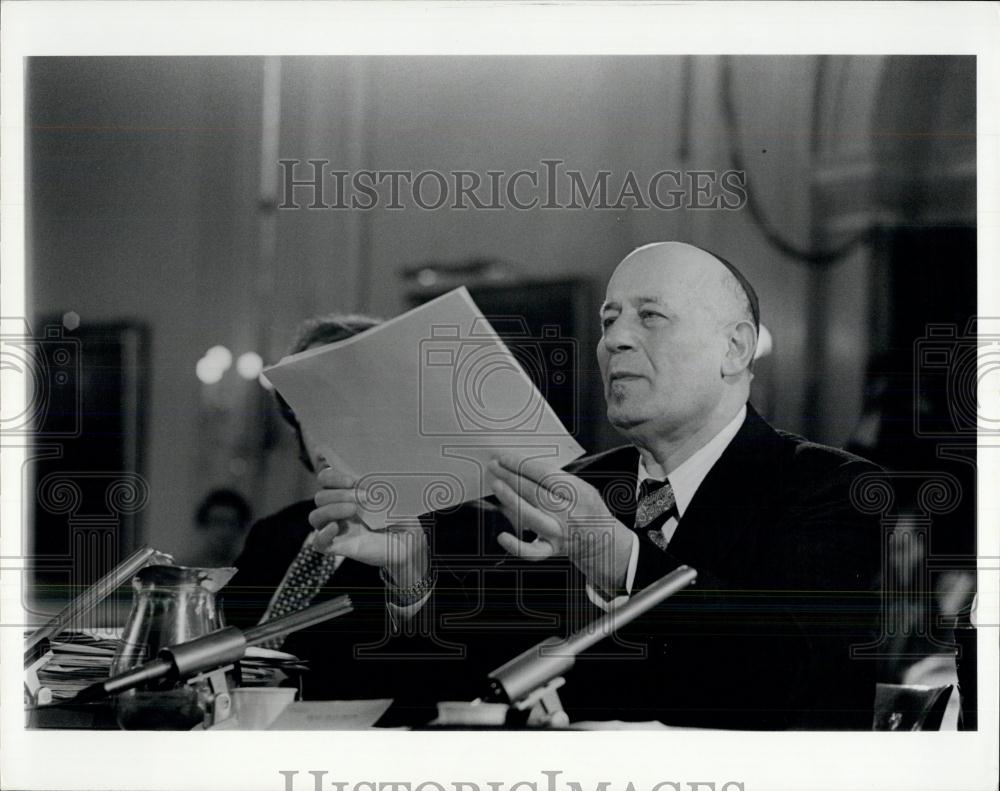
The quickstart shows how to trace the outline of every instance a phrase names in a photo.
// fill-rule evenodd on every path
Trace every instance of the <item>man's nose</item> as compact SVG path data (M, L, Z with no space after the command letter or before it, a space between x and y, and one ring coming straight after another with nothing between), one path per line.
M635 344L633 332L626 321L620 317L606 328L603 333L602 342L608 352L618 352L628 350L634 348Z

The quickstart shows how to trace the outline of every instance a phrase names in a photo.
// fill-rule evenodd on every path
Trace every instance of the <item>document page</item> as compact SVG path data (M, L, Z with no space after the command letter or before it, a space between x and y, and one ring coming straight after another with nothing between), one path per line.
M380 529L393 522L491 494L485 481L485 463L499 454L550 459L561 467L584 453L463 287L354 337L287 357L263 373L291 406L304 429L335 456L335 464L360 477L369 499L363 516L370 527Z

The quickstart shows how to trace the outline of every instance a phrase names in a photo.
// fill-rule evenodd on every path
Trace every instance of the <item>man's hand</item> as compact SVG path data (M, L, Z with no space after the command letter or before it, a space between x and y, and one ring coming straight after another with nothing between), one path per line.
M314 498L317 508L310 513L309 522L318 532L315 545L317 549L345 556L366 564L384 568L398 588L410 588L426 577L429 571L429 554L425 535L419 521L391 525L384 530L373 530L364 523L359 514L359 505L364 504L364 491L357 488L357 479L352 475L328 467L320 471L317 477L321 487Z
M502 533L497 540L508 553L535 561L564 553L594 587L610 594L624 586L632 543L632 532L614 517L594 487L577 477L560 470L551 463L539 460L521 460L512 456L504 456L489 462L490 483L505 515L514 527L516 534ZM520 537L525 530L535 533L537 538L529 544Z

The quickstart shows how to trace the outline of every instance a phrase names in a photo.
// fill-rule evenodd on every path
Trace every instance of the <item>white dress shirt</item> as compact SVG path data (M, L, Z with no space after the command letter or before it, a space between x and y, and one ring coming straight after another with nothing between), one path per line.
M744 405L735 417L712 438L666 477L673 491L678 516L670 516L660 529L664 539L669 543L678 525L701 483L737 434L745 419L747 411ZM596 605L607 611L626 599L631 593L637 567L639 550L639 535L633 531L630 557L627 569L625 585L626 594L610 600L604 598L588 584L586 588L587 596ZM640 454L638 466L636 494L638 499L641 483L646 480L665 480L650 475Z

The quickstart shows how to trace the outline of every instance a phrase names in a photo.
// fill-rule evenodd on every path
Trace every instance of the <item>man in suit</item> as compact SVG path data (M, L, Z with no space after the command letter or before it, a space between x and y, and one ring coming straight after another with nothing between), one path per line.
M631 715L701 726L753 728L870 728L875 685L873 661L852 657L852 648L875 639L880 523L854 506L878 468L858 457L774 430L747 404L760 319L757 297L749 283L731 264L703 250L678 242L641 247L624 259L611 278L601 313L603 332L597 351L611 423L632 445L579 461L568 475L541 463L502 458L492 463L493 489L514 530L499 538L506 550L527 559L566 555L585 580L588 598L603 611L684 563L698 570L696 585L619 633L618 645L642 646L646 659L584 658L569 685L588 689L583 704L600 716L632 706ZM530 542L517 535L523 530L534 534Z
M404 662L408 676L427 673L436 677L433 646L413 628L412 620L429 615L425 607L432 585L427 543L419 525L396 525L384 532L371 531L360 522L327 524L315 529L308 519L316 504L311 499L295 503L253 525L235 565L238 571L222 593L228 623L244 628L344 594L349 595L355 612L296 633L272 644L310 662L311 670L303 679L304 697L312 699L398 697L411 693L413 684L399 685L404 675L394 670L394 663ZM377 320L362 316L328 316L304 321L288 354L339 341L377 325ZM313 474L328 466L330 450L322 449L299 423L289 405L276 393L281 414L295 431L301 463Z
M475 506L436 519L431 529L433 552L440 563L452 555L467 563L472 519L497 540L514 563L538 563L538 576L519 572L517 588L492 585L484 574L471 574L476 607L450 620L464 625L471 673L498 666L525 646L594 618L683 563L698 570L697 584L624 628L579 659L561 693L572 718L635 719L705 727L740 728L870 728L875 687L873 662L852 657L852 648L874 640L881 525L853 506L877 468L860 458L774 430L747 404L760 319L753 288L733 265L706 251L679 242L643 246L625 258L611 277L601 315L603 334L597 350L608 407L608 419L631 445L577 461L564 472L544 462L503 456L489 464L489 480L504 520L490 507ZM313 525L354 517L354 483L333 469L321 472ZM525 630L498 632L497 613L525 623Z

